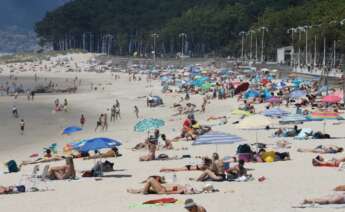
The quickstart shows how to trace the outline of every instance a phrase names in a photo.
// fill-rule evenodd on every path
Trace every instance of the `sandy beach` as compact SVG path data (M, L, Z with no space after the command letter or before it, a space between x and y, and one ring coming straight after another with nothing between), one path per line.
M204 113L195 112L196 119L205 125L209 116L229 116L228 124L220 126L212 126L213 130L237 135L243 138L245 142L228 145L210 145L192 146L190 141L181 141L173 144L177 150L158 150L159 154L163 153L172 156L192 155L191 159L139 162L138 157L147 154L147 150L131 151L132 147L146 139L147 133L134 132L134 126L138 121L134 113L134 106L138 105L140 118L157 118L165 120L165 126L159 130L170 138L178 136L185 116L172 116L176 111L171 107L183 96L175 93L162 94L160 80L153 80L151 88L143 76L141 81L129 81L127 73L120 73L120 79L115 80L111 72L100 73L90 72L67 72L57 66L49 72L44 70L35 73L30 70L31 65L27 63L27 70L22 72L16 71L12 73L5 69L0 76L0 83L8 80L9 74L15 74L17 81L26 85L34 82L34 74L37 73L41 81L51 80L62 86L67 85L76 77L82 81L77 93L67 94L38 94L33 101L28 101L24 94L15 99L11 96L0 96L0 160L2 164L10 160L15 160L19 163L24 160L28 160L32 153L42 153L44 148L56 142L60 153L64 144L83 139L97 137L108 137L121 141L123 145L119 147L122 157L107 159L114 163L115 172L108 173L100 180L80 177L81 171L91 169L96 160L74 159L78 179L72 180L40 182L41 186L47 187L49 191L39 192L30 192L12 195L0 195L0 211L74 211L182 211L185 199L190 198L205 207L207 211L222 212L234 211L243 212L253 211L257 212L324 211L342 211L337 209L327 208L317 209L313 208L299 209L291 208L302 202L304 198L322 196L334 193L333 188L344 183L345 172L335 168L313 167L311 161L315 154L296 152L297 148L313 148L318 145L333 144L345 148L344 121L335 126L336 121L316 122L305 122L302 127L322 131L325 123L326 132L340 139L314 140L295 140L291 138L280 138L272 137L274 130L241 130L231 123L239 120L239 116L231 115L231 111L237 109L239 105L236 98L221 100L212 100ZM221 157L235 155L238 144L259 142L270 144L274 147L276 142L282 140L290 141L292 147L288 149L276 149L277 151L290 152L291 160L272 163L249 163L245 166L250 169L249 173L253 175L254 180L246 182L200 182L190 181L189 178L196 178L202 172L176 172L177 183L201 188L207 184L211 184L220 192L189 195L144 195L127 193L126 189L144 187L140 182L152 175L164 175L168 181L172 179L174 173L160 173L159 170L164 167L182 167L188 164L201 162L194 156L211 156L216 150ZM107 131L94 131L98 115L109 111L117 98L121 105L121 119L110 123ZM25 182L32 171L33 165L26 165L19 173L3 174L6 170L5 166L0 166L0 185L15 185ZM176 204L164 206L145 207L139 203L161 197L173 197L179 200ZM79 125L80 114L87 116L84 130L69 136L62 134L62 130L68 126ZM161 96L164 102L163 106L152 108L146 107L146 98L137 98L150 95ZM69 100L69 112L53 112L53 105L56 98ZM74 63L81 63L91 59L93 54L73 54ZM203 100L203 95L191 95L191 102L200 108ZM23 137L19 132L19 122L21 118L25 119L26 127ZM16 119L11 116L11 109L14 104L19 110L20 118ZM324 155L327 159L344 157L344 152L334 155ZM265 104L255 105L257 111L264 111ZM282 104L281 108L288 111L295 111L293 107L287 108ZM52 166L65 163L64 161L48 163ZM99 86L97 91L90 89L91 84ZM257 181L262 175L267 179L262 182ZM46 164L40 164L41 170Z

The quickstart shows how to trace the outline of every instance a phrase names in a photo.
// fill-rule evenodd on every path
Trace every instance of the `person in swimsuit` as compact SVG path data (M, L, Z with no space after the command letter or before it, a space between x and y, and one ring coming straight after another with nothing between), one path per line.
M127 189L128 194L129 193L136 194L188 194L197 193L197 191L193 189L189 189L185 186L184 186L177 184L166 185L162 185L162 182L153 177L149 177L151 178L147 179L143 189Z
M319 155L313 159L312 162L313 166L317 166L330 167L339 167L340 163L345 162L345 158L337 159L334 158L334 159L327 161L325 161L325 159Z
M197 179L197 181L203 181L210 180L217 181L221 181L225 180L224 167L224 161L219 159L219 157L218 153L213 153L212 157L212 161L213 161L210 168L203 171L203 172Z
M202 158L203 162L202 164L194 165L187 165L181 168L163 168L159 171L162 172L172 172L189 171L203 171L210 168L212 163L212 161L211 159L207 157L204 157Z
M62 180L75 178L76 174L74 165L72 157L67 157L66 160L66 165L62 166L58 166L49 168L47 175L47 178L51 180Z
M320 154L334 154L339 153L343 151L343 149L344 148L333 145L327 145L329 146L321 145L320 145L313 149L304 149L300 148L296 150L299 152L308 152Z
M318 204L322 205L335 204L345 204L345 195L344 193L342 194L337 194L329 196L327 196L319 198L315 198L305 199L302 204Z
M193 200L194 199L188 199L186 200L185 201L185 205L184 207L187 211L192 212L206 212L206 209L205 208L201 206L196 204Z
M19 122L20 128L20 134L23 135L24 135L25 125L24 119L21 119L20 124Z

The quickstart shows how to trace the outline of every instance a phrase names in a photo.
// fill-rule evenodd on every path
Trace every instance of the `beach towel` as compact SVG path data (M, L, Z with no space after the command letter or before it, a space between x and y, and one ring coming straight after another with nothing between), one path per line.
M162 198L158 199L155 199L143 202L143 204L171 204L177 202L178 200L174 198Z
M303 209L308 208L315 208L332 209L343 209L345 208L345 204L330 204L326 205L314 204L303 204L305 205L294 206L291 208L299 208Z

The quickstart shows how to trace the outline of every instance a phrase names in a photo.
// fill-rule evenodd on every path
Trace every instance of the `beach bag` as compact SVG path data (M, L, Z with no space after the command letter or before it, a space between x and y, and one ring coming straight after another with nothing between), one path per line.
M19 169L16 162L13 160L11 160L7 162L6 165L8 169L9 173L14 173L19 171Z
M251 147L247 144L241 144L243 145L239 145L237 149L237 154L244 153L252 153Z

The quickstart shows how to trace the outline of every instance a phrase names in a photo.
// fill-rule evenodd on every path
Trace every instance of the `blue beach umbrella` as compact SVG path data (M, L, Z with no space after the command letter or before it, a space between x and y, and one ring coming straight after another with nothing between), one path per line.
M246 92L244 96L245 99L258 97L259 96L259 92L255 90L250 90Z
M166 124L165 123L163 120L159 119L155 119L151 118L152 119L145 119L138 122L134 127L134 131L139 132L148 132L148 131L162 127Z
M291 97L289 98L296 99L301 98L306 96L306 92L301 90L297 90L293 91L292 94L291 92L289 96Z
M71 127L68 127L63 130L63 134L65 135L69 135L79 131L82 131L82 128L74 126L69 126Z
M86 152L98 150L107 148L111 148L122 145L119 141L108 138L104 138L100 137L101 138L95 138L82 141L75 144L73 146L75 149L81 152Z

